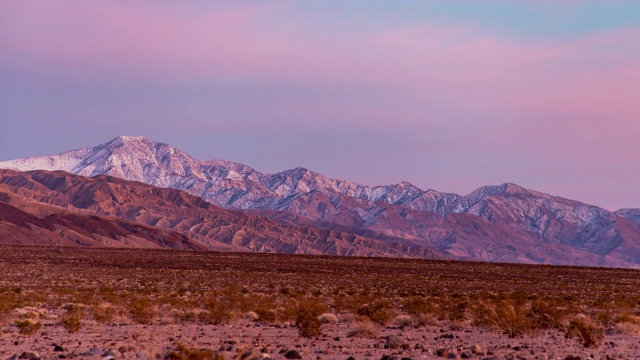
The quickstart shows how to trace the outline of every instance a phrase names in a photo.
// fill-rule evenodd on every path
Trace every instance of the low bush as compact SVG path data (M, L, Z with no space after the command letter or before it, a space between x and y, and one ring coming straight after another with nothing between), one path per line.
M407 313L411 315L430 314L438 314L438 309L433 302L429 301L423 297L416 296L412 296L405 299L402 305L404 309Z
M141 324L150 324L154 319L156 314L153 303L146 297L135 297L130 300L128 306L129 314L132 320Z
M570 338L577 337L580 342L586 347L599 347L604 337L604 327L600 324L585 316L579 316L571 320L570 320L565 337Z
M211 350L207 349L191 349L186 346L182 344L177 344L177 349L171 352L167 355L165 357L166 360L225 360L224 356L220 354L214 354Z
M109 324L113 323L116 313L116 308L111 305L97 305L92 307L92 313L94 320L100 323L105 324Z
M203 305L203 311L198 315L198 319L202 322L208 324L212 324L217 325L229 322L232 317L231 315L231 311L225 303L216 298L209 298Z
M532 329L531 320L528 318L526 309L512 301L508 300L498 300L493 303L480 301L474 310L474 322L477 324L499 329L505 334L512 338L523 335Z
M305 299L301 300L298 306L298 312L296 318L296 327L298 328L298 332L301 337L313 337L321 335L322 322L319 318L323 313L325 309L323 304L318 298L314 298L310 299Z
M372 302L363 305L357 309L356 314L360 316L365 317L377 324L384 325L392 318L393 314L389 300L376 300Z

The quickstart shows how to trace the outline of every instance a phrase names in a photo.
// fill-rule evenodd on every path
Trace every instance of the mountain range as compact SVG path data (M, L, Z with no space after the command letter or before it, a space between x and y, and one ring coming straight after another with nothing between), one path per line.
M227 220L229 224L240 224L244 216L259 219L270 227L334 234L326 238L338 245L330 249L312 244L319 239L294 236L296 246L263 246L261 240L244 240L247 244L229 250L238 250L343 254L346 242L353 241L362 245L350 255L432 257L489 261L632 267L640 266L640 209L622 209L614 212L595 206L523 188L513 183L481 187L466 196L421 189L406 182L391 185L370 187L347 181L332 179L301 167L273 174L263 174L248 166L224 160L199 161L180 150L144 137L121 136L98 146L73 150L60 154L0 162L0 168L15 170L1 172L0 183L6 184L5 178L23 177L38 182L33 178L74 176L75 181L101 181L116 185L123 178L129 185L176 189L188 192L195 201L239 217ZM33 201L51 206L68 206L101 215L114 216L176 233L209 248L232 243L227 240L219 241L215 233L216 223L204 235L193 230L203 218L202 214L186 213L170 216L175 224L149 221L125 208L156 200L132 198L129 202L89 207L73 206L74 198L82 198L72 187L51 195L22 194L21 201ZM25 186L20 185L4 190L12 194L20 193ZM155 215L162 217L174 210L163 209ZM69 200L58 204L55 199L66 196ZM279 238L272 233L270 239Z
M0 243L70 245L114 247L163 248L190 250L249 251L308 254L322 254L356 256L385 256L423 258L441 258L435 252L400 241L382 241L344 232L297 226L284 225L261 216L221 208L180 190L155 187L108 176L84 177L61 171L41 171L19 172L0 169Z

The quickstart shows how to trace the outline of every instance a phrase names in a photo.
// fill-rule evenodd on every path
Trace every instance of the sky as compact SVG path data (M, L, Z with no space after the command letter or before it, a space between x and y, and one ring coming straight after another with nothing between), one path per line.
M59 152L103 143L119 135L142 135L174 146L201 160L222 159L243 163L263 172L271 173L301 166L332 177L374 186L407 181L421 188L466 194L481 186L512 182L528 188L613 209L640 206L640 4L636 1L302 1L22 1L0 0L0 161Z

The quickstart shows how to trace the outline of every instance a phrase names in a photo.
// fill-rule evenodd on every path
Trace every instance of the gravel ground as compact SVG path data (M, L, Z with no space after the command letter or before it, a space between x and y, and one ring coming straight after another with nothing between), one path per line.
M192 349L204 348L223 355L225 359L232 359L243 355L248 359L250 351L255 358L285 359L285 355L294 356L292 349L304 359L380 359L386 355L399 360L403 358L418 359L455 358L490 359L572 359L640 359L640 336L620 335L606 335L601 346L597 348L585 348L575 339L566 339L563 332L554 330L541 332L532 337L510 339L502 334L469 325L465 329L453 331L448 324L411 329L382 328L376 338L355 338L346 336L355 325L347 322L325 325L321 336L309 339L298 337L297 328L286 325L264 325L246 320L241 320L225 325L117 325L86 324L78 333L70 333L55 323L44 322L39 332L30 336L19 335L16 326L3 326L0 341L0 358L5 359L35 356L45 359L74 358L118 359L123 358L163 358L181 343ZM391 346L400 348L386 348L389 341Z

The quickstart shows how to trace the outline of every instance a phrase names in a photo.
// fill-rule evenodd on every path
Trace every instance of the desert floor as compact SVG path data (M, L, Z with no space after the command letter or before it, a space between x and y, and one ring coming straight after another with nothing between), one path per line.
M28 352L34 352L44 359L65 358L141 358L145 359L162 358L177 349L177 343L184 344L192 349L209 349L227 359L242 358L260 358L285 359L285 354L294 349L304 359L380 359L387 354L390 358L433 359L441 358L436 352L447 349L449 358L504 359L564 359L571 356L587 359L591 358L640 359L640 338L622 335L608 335L601 346L591 349L585 348L575 339L565 339L564 334L558 331L546 331L533 337L527 336L512 339L506 338L499 333L473 327L452 332L446 325L411 329L383 328L377 338L352 338L346 337L352 327L348 322L324 326L322 335L314 338L300 338L295 327L262 325L247 321L239 321L228 325L126 325L120 326L88 325L78 332L71 334L54 323L45 323L40 334L27 337L18 334L17 330L5 326L0 343L0 358L5 359ZM408 349L384 349L388 335L398 336ZM62 347L61 351L54 351L56 345Z
M19 358L113 358L234 359L291 358L297 354L304 359L398 359L473 358L482 359L640 359L640 270L609 269L458 262L261 254L38 247L28 246L0 246L0 359Z

